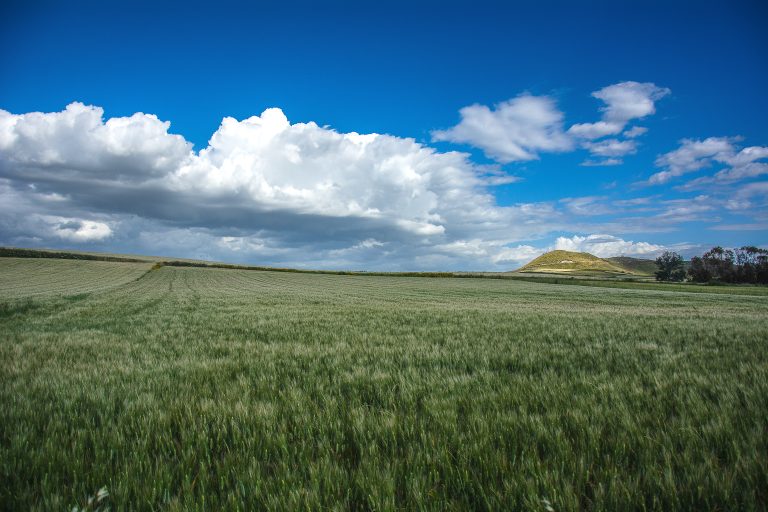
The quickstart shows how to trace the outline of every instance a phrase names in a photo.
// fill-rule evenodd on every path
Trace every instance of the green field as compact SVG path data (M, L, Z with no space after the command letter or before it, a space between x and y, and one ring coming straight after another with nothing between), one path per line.
M154 270L152 264L0 258L0 507L4 510L69 510L106 485L111 510L765 510L768 502L768 295L738 295L739 288L717 287L717 293L690 293L681 288L657 289L572 286L518 280L329 275L164 266Z

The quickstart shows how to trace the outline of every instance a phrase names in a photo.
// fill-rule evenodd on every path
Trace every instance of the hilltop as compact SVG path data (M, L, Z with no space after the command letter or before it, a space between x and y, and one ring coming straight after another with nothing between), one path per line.
M605 259L600 258L589 253L560 250L555 250L546 253L536 258L521 268L516 272L527 273L583 274L633 275L642 273Z

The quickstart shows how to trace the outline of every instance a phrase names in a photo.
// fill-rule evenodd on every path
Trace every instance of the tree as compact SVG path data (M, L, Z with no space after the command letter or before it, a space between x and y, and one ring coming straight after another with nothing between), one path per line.
M708 282L712 279L712 275L708 268L705 267L704 261L700 256L696 256L691 259L690 266L688 270L688 275L691 280L695 282L702 283Z
M685 277L685 271L683 267L683 257L674 252L667 251L655 260L655 262L659 270L655 273L657 281L682 281Z
M752 246L747 246L736 249L725 249L719 246L713 248L702 256L692 258L688 274L691 280L695 282L709 282L713 281L735 283L768 284L768 250Z
M737 282L760 284L768 284L768 250L752 246L746 246L735 250L735 255Z
M734 251L718 246L716 246L702 256L705 266L709 271L713 280L727 283L736 282L737 278L736 268L734 264L735 256Z

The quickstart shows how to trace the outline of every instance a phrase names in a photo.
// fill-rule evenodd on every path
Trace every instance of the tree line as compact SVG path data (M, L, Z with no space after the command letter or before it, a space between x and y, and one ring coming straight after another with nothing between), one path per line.
M657 281L680 281L687 280L699 283L737 283L768 284L768 250L752 246L747 246L735 249L728 249L718 246L706 252L701 256L693 257L686 267L684 260L678 253L666 251L656 259L657 271L655 275Z

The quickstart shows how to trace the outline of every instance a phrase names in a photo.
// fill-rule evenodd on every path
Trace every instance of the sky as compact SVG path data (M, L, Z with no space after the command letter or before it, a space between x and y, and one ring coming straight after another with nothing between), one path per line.
M0 245L170 256L288 267L366 270L513 270L546 250L561 249L651 258L668 249L690 257L715 246L768 245L768 17L768 4L762 1L318 2L5 1L0 4Z

